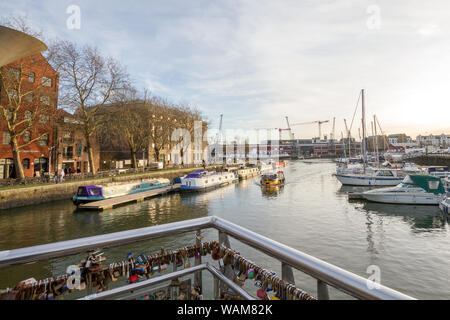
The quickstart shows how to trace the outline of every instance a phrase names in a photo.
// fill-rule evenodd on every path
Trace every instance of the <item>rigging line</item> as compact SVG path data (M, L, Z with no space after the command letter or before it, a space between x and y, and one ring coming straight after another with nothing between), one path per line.
M383 136L384 140L387 145L389 153L393 162L395 162L394 158L392 156L392 151L390 149L389 143L385 134L379 122L378 117L375 118L378 125L380 129L381 133Z
M359 95L355 109L352 120L350 127L347 133L347 139L344 140L344 150L341 155L341 160L344 155L345 151L345 150L350 134L351 130L354 120L359 104L359 102L361 98L362 92L360 91Z

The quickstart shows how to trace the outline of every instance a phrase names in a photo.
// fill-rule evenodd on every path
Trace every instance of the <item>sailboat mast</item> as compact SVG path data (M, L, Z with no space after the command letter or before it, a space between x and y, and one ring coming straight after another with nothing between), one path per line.
M363 88L361 92L362 96L362 130L363 138L362 136L363 150L363 162L364 174L366 171L366 144L365 139L366 135L365 120L365 101L364 90Z
M374 124L375 140L376 138L375 142L376 154L377 159L378 167L380 167L379 156L378 145L377 132L376 115L374 115Z

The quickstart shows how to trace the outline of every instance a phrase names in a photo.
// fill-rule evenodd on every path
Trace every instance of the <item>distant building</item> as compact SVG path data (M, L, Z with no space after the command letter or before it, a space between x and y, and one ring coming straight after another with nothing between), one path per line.
M52 166L53 170L65 169L67 172L82 173L90 172L88 154L86 146L86 142L82 122L73 115L61 109L57 109L54 130L54 148L52 151ZM94 167L99 168L100 166L100 146L96 139L92 139L91 142L93 149Z
M432 146L447 148L450 146L450 134L433 135L431 134L427 136L424 136L420 135L416 137L416 141L419 146L419 147Z

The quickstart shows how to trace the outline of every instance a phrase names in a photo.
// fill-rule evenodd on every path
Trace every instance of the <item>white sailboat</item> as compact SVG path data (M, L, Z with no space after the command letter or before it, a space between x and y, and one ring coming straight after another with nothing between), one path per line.
M362 168L361 172L356 171L350 172L343 170L334 176L344 185L363 186L394 186L398 184L403 180L404 176L399 170L393 169L383 169L367 168L367 161L366 139L365 110L365 102L364 89L361 90L362 112L362 149L363 155Z
M394 204L412 204L437 205L442 201L445 195L445 191L441 179L428 175L408 175L400 184L394 187L377 189L364 192L361 195L364 199L375 202Z

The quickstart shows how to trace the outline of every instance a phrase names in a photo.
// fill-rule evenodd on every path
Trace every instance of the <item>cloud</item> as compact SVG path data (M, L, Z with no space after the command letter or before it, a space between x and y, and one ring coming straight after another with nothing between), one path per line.
M65 10L70 1L45 1L40 4L17 0L13 5L3 2L0 6L2 12L24 11L49 34L80 42L98 45L104 52L115 56L127 66L138 88L146 88L173 101L188 101L198 106L217 128L220 113L224 113L224 127L232 128L265 127L280 127L285 125L285 115L293 122L336 119L336 136L344 130L343 119L351 119L361 87L366 89L368 117L376 113L386 130L393 132L405 132L414 135L431 128L446 128L450 113L446 94L450 78L450 57L444 54L450 50L448 11L450 6L447 0L435 0L432 5L419 0L374 2L351 0L332 1L322 0L286 1L251 0L215 1L158 1L146 2L130 1L125 4L119 1L97 2L79 1L82 14L81 30L72 31L65 29ZM295 128L296 137L310 137L316 134L316 126L300 126ZM379 28L368 28L368 19L374 18L374 5L379 8ZM324 131L331 131L331 125L324 125Z

